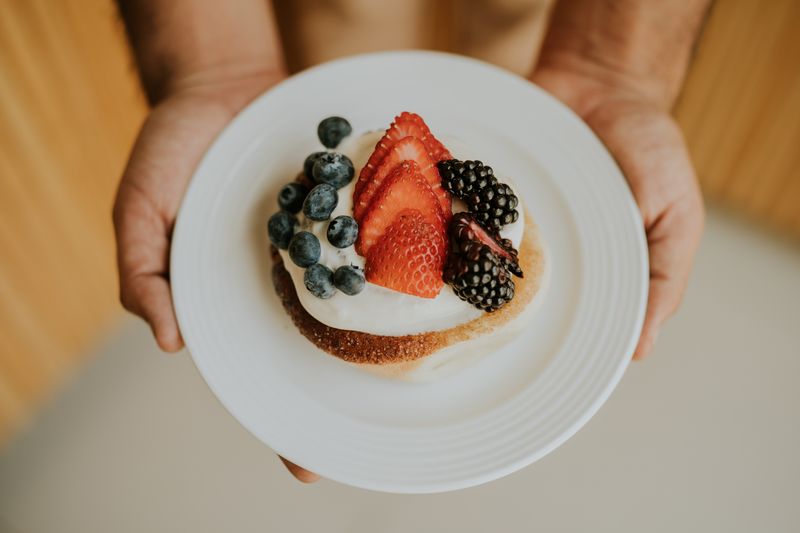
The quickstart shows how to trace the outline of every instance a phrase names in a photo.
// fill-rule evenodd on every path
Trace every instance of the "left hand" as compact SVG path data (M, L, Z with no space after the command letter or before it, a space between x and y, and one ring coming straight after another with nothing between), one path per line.
M650 352L665 321L677 310L685 290L693 261L703 231L704 213L702 198L686 145L679 127L666 109L647 94L630 85L574 71L550 67L535 71L533 81L572 108L595 132L615 158L627 180L642 215L649 248L650 272L649 297L643 330L633 357L641 360Z
M182 348L183 342L173 308L169 282L169 253L171 233L183 193L197 164L211 142L240 109L254 97L280 80L284 73L268 72L193 85L170 95L154 107L143 126L120 184L114 208L114 220L117 237L121 300L125 308L147 321L159 346L166 351L174 352ZM301 482L308 483L318 480L318 476L280 457L290 473Z

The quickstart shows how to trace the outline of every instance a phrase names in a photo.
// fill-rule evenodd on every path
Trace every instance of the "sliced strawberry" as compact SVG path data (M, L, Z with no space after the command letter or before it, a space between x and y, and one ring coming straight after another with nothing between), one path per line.
M388 152L395 143L407 137L416 137L422 142L431 159L436 162L453 158L448 150L436 139L420 116L414 113L404 112L397 116L384 135L377 144L367 163L362 169L355 187L355 196L359 194L365 185L369 181Z
M414 136L420 139L423 143L432 159L436 162L443 160L451 159L452 155L444 146L431 132L429 128L422 118L415 113L403 112L396 118L393 125L397 125L398 129L410 132L405 136Z
M386 179L370 205L359 222L359 233L355 248L359 254L366 257L370 249L384 233L387 227L394 222L399 213L410 208L416 209L422 213L426 221L444 235L447 229L447 223L438 200L424 177L420 174L418 165L413 161L401 161Z
M425 179L437 197L442 211L449 221L451 211L451 198L449 194L441 185L441 179L433 160L428 155L421 141L414 137L407 137L394 144L385 157L370 180L366 183L360 192L354 192L354 218L360 223L372 200L388 177L402 161L414 161L418 166L419 171Z
M401 292L425 298L433 298L438 295L443 285L442 274L447 248L445 237L441 231L426 221L426 217L417 209L408 209L401 212L376 244L371 248L365 267L365 277L369 282Z

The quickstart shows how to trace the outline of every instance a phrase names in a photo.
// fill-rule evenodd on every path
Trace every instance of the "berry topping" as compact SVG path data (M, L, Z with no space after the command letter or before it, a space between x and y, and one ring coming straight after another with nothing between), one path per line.
M328 219L338 203L338 195L335 188L331 185L323 183L313 188L306 197L303 204L303 213L309 219L315 221L323 221Z
M445 159L450 159L451 156L445 147L433 136L421 117L413 113L402 112L395 120L377 144L367 163L361 170L355 191L356 196L360 194L361 189L372 177L394 144L407 137L415 137L421 141L431 160L435 162Z
M324 155L328 152L315 152L306 157L303 166L303 172L308 179L313 181L313 176L312 172L313 166L317 159L323 155Z
M393 145L369 180L361 184L362 177L360 177L354 195L354 217L357 221L361 222L373 199L389 176L399 164L405 161L414 161L417 165L418 169L438 199L442 211L448 219L451 212L451 200L449 194L441 187L441 179L433 161L429 156L422 142L414 137L407 137ZM361 185L360 191L358 185Z
M498 233L488 230L481 225L473 215L464 212L455 214L450 225L451 242L455 251L458 243L476 241L489 247L492 252L497 255L505 268L518 277L524 277L518 261L518 253L509 239L503 239Z
M414 161L405 161L399 164L383 184L361 220L356 248L358 253L366 257L372 247L396 219L400 212L410 208L418 210L428 224L445 239L446 233L446 221L438 200L426 180L419 172L419 167Z
M349 122L344 118L336 116L332 116L321 121L318 126L318 136L322 144L328 148L336 148L340 141L352 133L352 128Z
M406 137L415 137L421 140L434 163L452 157L445 147L436 139L420 116L414 113L404 112L397 117L377 144L367 163L361 172L359 181L368 180L375 171L391 147L397 142Z
M315 296L322 299L327 299L332 297L336 291L334 284L334 274L331 269L319 263L315 263L308 267L304 273L304 283L307 289Z
M452 159L444 161L440 161L437 165L441 176L442 186L456 197L461 199L467 204L468 208L485 227L497 230L501 229L504 225L515 222L519 216L517 209L518 203L517 197L509 186L498 181L494 175L492 168L479 161L462 161Z
M268 221L268 232L269 238L273 245L280 249L287 249L294 233L294 229L298 222L294 215L285 211L279 211L271 216Z
M352 217L343 215L334 218L329 224L327 230L327 237L329 242L334 246L338 248L346 248L354 244L358 236L358 225Z
M278 195L278 203L281 208L291 213L297 214L302 208L303 202L309 190L306 186L298 182L291 182L282 188Z
M361 292L365 285L365 280L364 275L360 269L353 266L346 265L338 268L333 275L333 284L343 293L349 295L355 295Z
M318 262L321 252L321 248L320 243L316 236L307 231L300 231L293 236L290 241L288 247L288 252L291 259L298 267L308 267Z
M515 289L512 274L521 277L523 274L519 266L517 253L510 240L501 238L498 234L481 226L473 215L466 213L457 213L453 218L450 225L450 251L444 268L443 277L444 281L452 286L456 296L482 310L490 312L500 308L513 298Z
M401 212L370 251L367 259L365 271L367 280L375 284L404 293L427 298L435 298L443 287L442 270L447 250L445 236L438 228L428 222L423 214L414 208Z
M345 155L338 153L333 152L320 155L315 161L312 168L312 174L313 180L317 183L327 183L338 189L348 184L354 178L354 167L352 161Z
M468 241L460 243L454 243L445 266L443 276L444 281L451 285L456 295L463 300L484 311L491 312L500 308L513 298L515 287L511 274L504 268L499 259L488 246L476 241Z

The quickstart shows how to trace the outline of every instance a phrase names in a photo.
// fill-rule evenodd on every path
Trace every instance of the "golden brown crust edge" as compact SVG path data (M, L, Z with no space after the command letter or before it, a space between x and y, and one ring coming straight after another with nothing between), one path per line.
M487 313L476 319L449 329L412 335L394 336L375 335L363 332L333 328L322 323L309 314L299 301L291 277L285 268L280 255L273 249L273 261L272 276L274 287L285 309L300 332L319 348L346 361L357 364L384 365L415 361L453 344L469 340L492 332L513 319L529 304L539 289L544 269L544 256L535 223L526 210L526 222L519 253L520 261L525 277L515 281L515 297L507 305L492 313Z

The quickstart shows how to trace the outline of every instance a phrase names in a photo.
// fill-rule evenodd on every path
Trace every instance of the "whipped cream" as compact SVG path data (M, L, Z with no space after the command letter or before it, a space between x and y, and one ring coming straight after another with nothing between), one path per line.
M355 296L350 296L338 291L330 299L320 299L311 294L304 286L304 269L293 264L286 250L279 250L284 264L292 279L301 305L317 320L331 327L339 329L359 331L377 335L399 336L448 329L482 316L483 312L458 298L446 284L436 298L423 298L402 293L367 282L363 291ZM383 132L379 131L345 139L336 150L350 157L356 170L356 176L348 185L338 190L338 205L331 215L331 219L341 215L353 216L353 190L360 170L366 163ZM340 250L328 242L326 233L329 221L316 222L305 219L301 212L298 216L301 229L312 232L319 240L321 245L321 256L319 262L334 270L339 266L351 265L364 269L365 259L356 253L354 245ZM501 235L511 240L515 247L519 247L524 229L524 209L519 209L519 220L502 228ZM446 138L440 138L457 159L470 159L469 154L454 142ZM454 212L465 210L463 204L454 200ZM504 175L501 179L515 189L513 181Z

